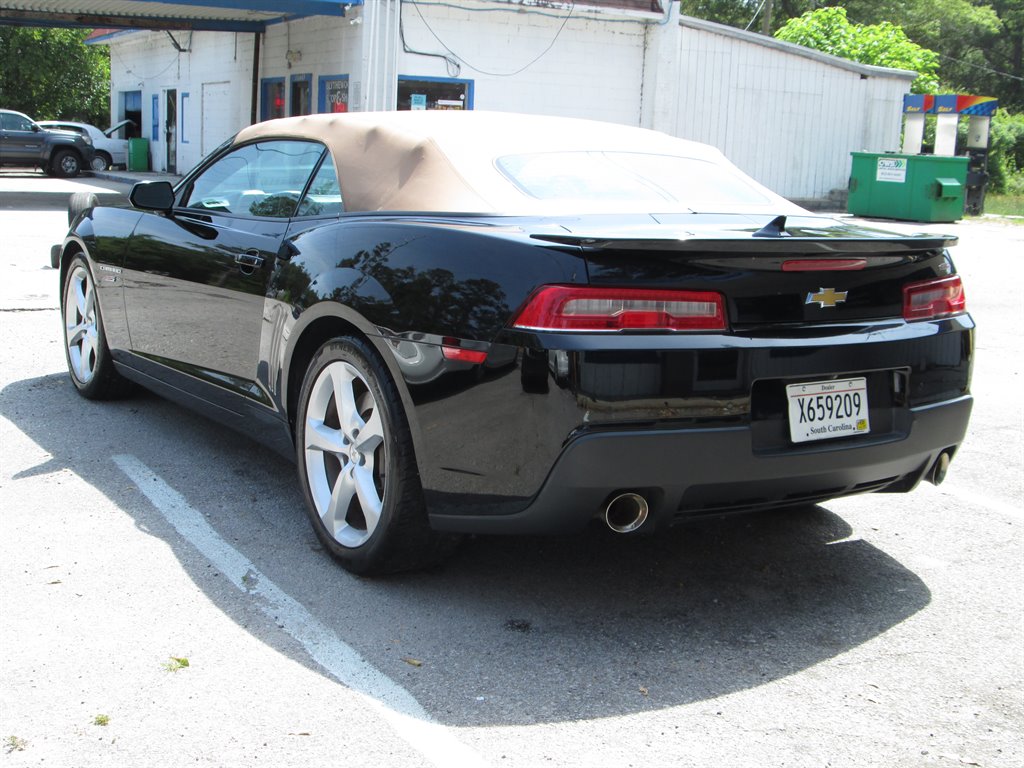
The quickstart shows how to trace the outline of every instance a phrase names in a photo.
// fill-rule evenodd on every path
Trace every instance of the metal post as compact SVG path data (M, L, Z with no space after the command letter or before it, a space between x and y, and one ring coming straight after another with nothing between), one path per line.
M260 63L261 33L254 33L254 46L252 72L251 97L251 109L250 124L255 124L258 120L258 107Z

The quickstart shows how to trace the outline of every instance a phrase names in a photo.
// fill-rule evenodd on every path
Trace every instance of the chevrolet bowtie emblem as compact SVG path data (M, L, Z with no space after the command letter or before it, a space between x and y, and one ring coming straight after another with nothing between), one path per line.
M817 293L808 293L805 304L818 304L820 308L831 307L835 307L837 304L845 302L847 296L847 292L838 292L832 288L820 288Z

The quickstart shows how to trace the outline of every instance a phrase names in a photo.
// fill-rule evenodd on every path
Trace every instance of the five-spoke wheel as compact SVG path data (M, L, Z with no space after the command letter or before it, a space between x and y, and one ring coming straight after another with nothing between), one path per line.
M77 261L69 273L64 296L64 322L68 361L71 374L79 385L88 385L94 378L98 361L97 348L99 333L95 290L91 275L83 263Z
M455 539L432 532L427 521L410 432L398 392L385 364L368 341L356 336L333 339L324 344L310 362L300 393L296 422L296 451L298 468L311 522L322 544L348 569L359 574L377 574L417 567L435 561L450 552Z
M347 547L359 547L372 536L379 523L384 500L388 448L379 406L365 379L351 363L334 360L321 370L313 385L304 419L304 448L307 479L313 500L322 523L335 540Z
M123 396L131 391L132 385L115 370L104 332L96 286L88 265L81 254L73 257L68 265L63 286L61 307L64 329L66 358L72 381L79 392L88 399L108 399Z

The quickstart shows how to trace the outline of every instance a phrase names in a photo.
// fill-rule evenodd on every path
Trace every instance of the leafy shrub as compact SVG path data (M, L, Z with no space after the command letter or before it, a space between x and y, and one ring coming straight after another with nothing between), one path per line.
M871 25L854 24L848 21L845 7L825 7L791 19L775 34L776 38L864 64L915 71L919 76L913 81L912 90L916 93L935 93L938 87L939 54L910 41L901 27L888 22Z
M1013 115L1002 109L998 109L992 120L990 132L990 152L988 160L988 169L990 176L989 189L996 193L1024 194L1024 113Z

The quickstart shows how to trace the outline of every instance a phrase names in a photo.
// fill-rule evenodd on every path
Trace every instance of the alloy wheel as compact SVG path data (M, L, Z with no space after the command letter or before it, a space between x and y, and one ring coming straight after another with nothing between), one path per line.
M381 411L364 376L349 362L333 361L320 371L311 389L303 427L303 444L307 481L314 506L327 532L341 545L350 548L358 547L370 539L380 521L384 506L385 474L387 458L387 445Z
M81 384L88 384L94 377L98 360L98 350L99 334L94 286L88 270L82 264L76 264L69 279L64 299L65 336L72 373Z

